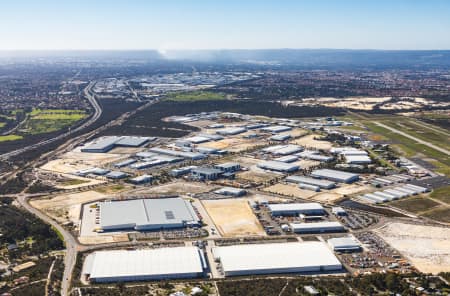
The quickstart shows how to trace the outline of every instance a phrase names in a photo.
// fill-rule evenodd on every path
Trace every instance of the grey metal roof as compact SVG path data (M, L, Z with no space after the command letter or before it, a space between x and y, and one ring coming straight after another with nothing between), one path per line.
M261 168L266 169L280 171L291 171L298 170L299 168L299 166L297 165L286 163L278 161L264 161L260 163L257 166Z
M336 183L329 181L318 179L310 178L310 177L291 175L293 176L288 176L286 179L287 182L298 183L303 183L307 184L314 185L324 188L331 188L336 186Z
M100 209L100 226L103 228L113 228L116 226L130 225L130 228L155 225L188 223L191 222L198 222L199 220L190 203L180 198L163 198L161 199L143 199L120 201L101 202L99 205Z
M317 169L319 170L315 170L310 174L315 177L332 178L338 178L342 180L346 180L355 178L359 176L358 174L351 173L337 170L325 169Z

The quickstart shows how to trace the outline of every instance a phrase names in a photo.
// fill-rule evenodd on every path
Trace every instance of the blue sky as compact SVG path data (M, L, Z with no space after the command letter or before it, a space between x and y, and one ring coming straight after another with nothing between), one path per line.
M31 49L167 49L310 48L389 49L450 49L450 0L312 0L308 1L300 0L239 0L183 0L121 0L76 0L5 0L0 2L0 50Z

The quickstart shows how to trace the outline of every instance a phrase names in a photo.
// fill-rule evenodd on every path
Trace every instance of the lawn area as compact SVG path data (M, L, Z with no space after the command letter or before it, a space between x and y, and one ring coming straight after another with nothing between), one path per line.
M194 92L177 93L169 94L166 99L167 100L184 102L187 101L198 101L217 100L222 100L226 99L226 95L222 93L218 93L205 91L196 91Z
M28 118L23 127L19 130L24 133L31 134L38 134L47 133L59 130L72 125L76 122L83 119L87 116L86 112L82 110L64 110L42 109L35 109L28 114Z
M0 122L0 128L4 127L6 124L5 122Z
M446 186L436 189L434 189L432 193L431 192L430 197L444 202L450 205L450 186Z
M9 141L19 140L23 138L22 136L16 135L8 135L4 136L0 136L0 142Z
M440 204L432 200L422 196L417 196L408 198L392 202L388 204L394 207L399 208L412 213L419 213L430 210L434 207L439 206Z

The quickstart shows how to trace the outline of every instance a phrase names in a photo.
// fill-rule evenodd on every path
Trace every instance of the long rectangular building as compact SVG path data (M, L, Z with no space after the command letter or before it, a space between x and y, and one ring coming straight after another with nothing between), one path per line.
M326 180L316 179L309 177L303 176L299 176L291 175L293 176L288 176L285 180L287 182L301 184L301 183L311 185L317 186L323 189L331 189L337 186L335 182L328 181Z
M234 276L287 273L301 273L310 272L318 273L342 270L342 265L324 242L293 242L291 243L275 243L257 244L226 246L213 248L213 252L214 258L220 262L225 276Z
M315 233L336 232L340 232L345 231L345 229L343 225L338 222L330 222L326 221L324 222L302 223L290 223L290 227L293 233Z
M325 179L337 182L347 183L351 183L356 181L359 179L359 175L357 174L342 171L329 169L317 169L312 172L310 176L321 179Z
M119 201L99 202L100 220L100 226L103 231L132 230L155 230L175 228L182 228L188 226L194 226L199 224L200 220L189 201L184 200L180 198L163 198L159 199L142 199Z
M256 165L258 166L258 167L263 169L281 172L294 172L298 170L299 170L299 166L295 164L293 164L277 161L263 161Z
M125 250L97 251L87 256L84 264L82 273L88 279L93 282L119 282L134 281L157 280L175 279L196 278L204 276L204 272L207 268L207 263L200 249L196 247L175 247L169 248L135 250L131 251Z
M289 216L302 214L309 215L323 215L326 213L323 207L318 203L287 203L283 204L269 204L268 206L269 210L273 216Z

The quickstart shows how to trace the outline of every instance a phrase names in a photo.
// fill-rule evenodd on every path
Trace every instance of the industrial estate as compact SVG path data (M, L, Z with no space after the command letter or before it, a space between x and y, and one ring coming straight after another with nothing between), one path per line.
M67 79L61 82L64 92L73 94L55 105L35 109L11 99L4 132L22 139L5 138L0 147L1 198L0 237L0 295L155 295L159 296L316 295L446 295L450 290L448 283L450 268L449 146L448 127L438 119L449 115L447 102L422 98L404 91L386 98L371 86L381 84L392 89L389 71L375 74L383 83L368 82L366 92L377 91L372 97L321 98L295 98L289 87L309 80L321 86L329 77L321 72L272 72L264 68L213 71L171 68L165 73L127 75L129 68L118 68L126 74L116 76L114 63L109 70L70 71ZM88 106L81 111L57 111L66 104L75 110L77 98ZM410 89L409 78L419 74L411 70L405 77L404 89ZM441 85L444 74L437 72L433 85ZM42 135L35 130L51 126L51 133ZM276 93L276 99L265 100L265 93ZM392 114L395 103L405 107ZM348 107L334 106L340 101L348 102ZM334 79L344 81L354 74Z

